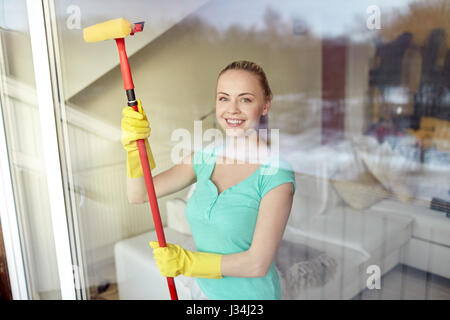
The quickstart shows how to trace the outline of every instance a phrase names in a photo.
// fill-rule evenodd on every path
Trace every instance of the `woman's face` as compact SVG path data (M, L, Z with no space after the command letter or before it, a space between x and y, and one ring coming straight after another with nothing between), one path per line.
M241 136L246 134L249 129L257 130L259 122L261 116L267 114L270 108L270 101L265 99L264 93L257 76L248 71L240 70L227 70L218 79L216 94L216 116L219 123L228 135L235 136Z

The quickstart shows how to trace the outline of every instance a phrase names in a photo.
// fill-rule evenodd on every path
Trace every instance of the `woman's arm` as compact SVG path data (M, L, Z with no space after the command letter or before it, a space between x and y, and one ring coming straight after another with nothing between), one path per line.
M196 175L193 169L193 152L191 155L185 158L181 163L174 166L167 170L160 173L153 178L153 182L157 198L165 196L183 189L196 181ZM127 189L128 201L131 203L144 203L148 201L148 199L144 177L134 178L127 177Z
M274 258L285 229L291 210L293 198L293 187L292 183L283 183L268 192L261 201L254 233L251 246L247 251L223 256L221 262L221 273L226 276L243 277L262 277L266 275Z

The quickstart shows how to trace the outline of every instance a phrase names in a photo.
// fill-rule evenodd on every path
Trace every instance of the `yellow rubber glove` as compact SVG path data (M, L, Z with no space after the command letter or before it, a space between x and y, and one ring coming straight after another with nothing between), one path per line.
M122 136L121 141L127 153L127 176L131 178L138 178L143 176L143 172L140 160L138 147L136 141L140 139L144 139L151 171L156 167L155 162L147 139L150 135L151 130L145 112L142 107L140 100L137 100L138 104L138 113L132 107L128 106L122 110L123 117L121 122Z
M221 261L222 255L213 253L201 252L194 252L184 249L180 246L175 244L167 244L167 247L160 247L158 242L153 241L149 243L153 250L154 258L162 276L167 277L175 277L181 274L188 277L211 278L222 278L221 269Z

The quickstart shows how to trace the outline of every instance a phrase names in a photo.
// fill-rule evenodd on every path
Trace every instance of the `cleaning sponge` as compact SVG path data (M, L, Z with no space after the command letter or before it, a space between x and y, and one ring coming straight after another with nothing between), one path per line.
M123 38L127 36L131 33L132 29L132 24L124 18L119 18L100 23L83 29L83 35L85 42L95 42L112 39L119 38Z

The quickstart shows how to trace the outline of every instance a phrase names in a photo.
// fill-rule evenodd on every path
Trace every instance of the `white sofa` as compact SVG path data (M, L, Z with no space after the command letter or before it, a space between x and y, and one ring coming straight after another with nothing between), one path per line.
M294 292L288 293L284 292L284 297L299 299L349 299L365 288L368 275L365 271L369 265L379 265L383 274L402 261L402 254L401 250L411 237L412 229L412 218L400 215L390 215L380 210L373 210L363 213L342 206L338 208L331 218L325 215L312 220L302 229L298 229L288 226L284 235L284 239L292 244L303 244L327 253L337 261L337 269L331 281L327 282L324 287L309 287L293 296ZM115 247L115 253L117 280L120 299L170 299L165 279L160 276L147 242L157 239L155 231L151 231L138 236L118 242ZM165 229L166 238L168 242L177 243L189 249L195 250L195 245L191 236L185 233L188 227L187 222L183 220L185 200L178 199L168 204L168 225ZM190 299L190 287L192 283L192 279L181 276L175 278L179 299Z
M337 171L332 166L342 167L341 163L326 161L335 150L325 148L319 152L302 153L303 162L294 164L297 188L289 221L283 239L283 252L294 253L300 247L320 252L337 263L329 278L320 285L308 284L298 281L297 287L292 278L286 279L286 274L279 269L283 290L283 299L350 299L366 288L371 265L379 266L381 276L400 263L404 264L450 278L450 219L443 213L426 208L422 202L408 203L388 197L381 199L368 199L374 203L362 209L356 209L347 204L337 192L337 185L332 185L329 173ZM156 232L152 231L131 239L124 240L116 244L115 251L117 277L120 299L170 299L165 279L160 276L148 245L149 240L156 240ZM165 230L167 242L177 243L191 249L196 249L184 213L186 203L195 187L195 183L190 189L185 199L175 199L167 202L168 224ZM180 298L189 299L192 279L180 276L175 279ZM277 255L277 267L282 266L289 255ZM358 199L357 206L362 202ZM344 161L349 161L347 156Z
M119 300L165 300L170 299L170 296L166 279L161 276L152 255L152 250L149 246L149 242L157 239L155 230L119 242L114 246L117 285L118 285ZM180 244L187 249L195 250L195 246L191 237L183 234L170 228L164 228L165 237L168 242ZM192 278L184 277L181 275L175 278L175 284L179 300L186 300L191 299L190 287L192 284Z

